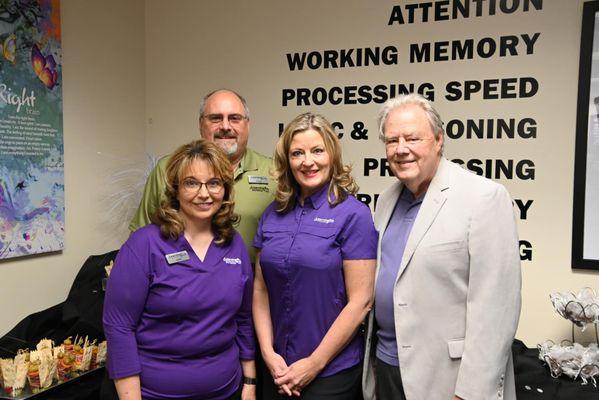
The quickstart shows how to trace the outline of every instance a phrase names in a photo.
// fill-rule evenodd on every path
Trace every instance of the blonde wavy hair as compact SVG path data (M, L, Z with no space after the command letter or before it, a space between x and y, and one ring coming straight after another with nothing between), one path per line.
M346 199L348 195L356 193L359 189L351 173L351 166L343 164L340 143L333 128L326 118L321 115L309 112L296 116L287 126L276 144L274 156L275 174L278 183L275 198L278 206L277 211L285 213L291 210L295 205L296 199L300 192L300 188L292 173L289 163L289 151L292 140L295 135L309 130L313 130L319 133L323 139L326 150L330 158L330 179L327 197L329 204L333 207Z
M228 245L235 234L234 226L240 218L234 213L234 201L233 172L231 164L223 150L215 144L203 139L199 139L178 148L171 156L166 167L166 183L165 194L166 198L161 205L151 217L152 222L160 227L161 234L166 238L177 239L185 229L184 221L180 213L180 204L178 198L178 191L181 178L194 160L203 160L211 166L216 177L222 180L224 186L225 194L220 209L213 215L211 224L215 239L215 243L219 245Z

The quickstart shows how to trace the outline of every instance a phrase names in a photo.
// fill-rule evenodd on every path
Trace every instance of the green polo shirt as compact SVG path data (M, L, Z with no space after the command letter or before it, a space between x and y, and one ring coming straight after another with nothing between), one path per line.
M235 203L235 211L240 217L240 221L236 229L241 235L250 254L251 260L255 263L255 251L252 244L259 220L264 210L273 200L276 188L276 184L271 175L273 168L272 159L262 155L248 148L234 173ZM160 159L148 177L140 204L129 226L131 232L150 223L150 217L165 198L166 166L170 158L170 154Z

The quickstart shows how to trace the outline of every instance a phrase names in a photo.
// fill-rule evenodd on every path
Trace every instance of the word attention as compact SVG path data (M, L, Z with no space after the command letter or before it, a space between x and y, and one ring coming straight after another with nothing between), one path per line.
M442 21L485 16L492 16L498 14L512 14L520 11L525 12L542 10L543 0L441 0L393 6L387 25L395 25L412 24L417 22Z

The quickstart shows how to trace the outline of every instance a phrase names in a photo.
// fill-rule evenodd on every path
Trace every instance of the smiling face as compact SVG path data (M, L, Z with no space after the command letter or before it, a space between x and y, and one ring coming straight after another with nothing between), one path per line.
M247 145L249 134L250 123L243 104L237 95L227 90L222 90L214 93L206 100L203 112L200 118L200 134L205 139L214 142L225 151L233 164L238 163L245 153Z
M294 177L300 188L300 197L304 199L320 189L329 181L331 173L331 167L330 156L326 149L324 141L320 133L314 130L310 129L309 130L297 133L293 137L290 144L288 156L290 169Z
M211 222L212 217L215 215L222 205L225 194L225 190L222 184L222 180L216 176L212 167L208 162L200 159L194 159L190 164L186 171L181 175L177 193L177 198L179 201L181 214L186 222L206 224Z
M419 105L409 104L396 108L390 112L384 125L384 138L387 158L389 162L390 168L396 177L401 180L416 197L422 195L427 189L436 172L441 156L441 151L443 143L443 135L434 133L424 110Z

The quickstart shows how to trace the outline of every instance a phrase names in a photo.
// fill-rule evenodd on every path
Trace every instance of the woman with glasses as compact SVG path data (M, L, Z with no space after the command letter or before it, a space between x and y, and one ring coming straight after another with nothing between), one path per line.
M275 201L266 209L260 221L253 245L260 251L257 258L253 309L254 321L262 355L272 379L265 383L264 398L269 400L295 396L308 400L315 399L347 400L361 398L361 365L363 357L363 341L358 329L372 305L377 236L369 209L354 197L358 189L348 167L342 164L340 144L330 123L323 116L307 113L298 116L286 127L276 146L274 158L278 183Z
M232 228L238 217L233 212L233 179L231 165L223 151L210 141L198 140L180 147L172 156L166 169L166 199L152 218L153 223L134 232L120 250L108 282L103 319L108 345L108 371L115 384L120 399L255 399L254 340L251 315L253 273L248 254L240 235Z

